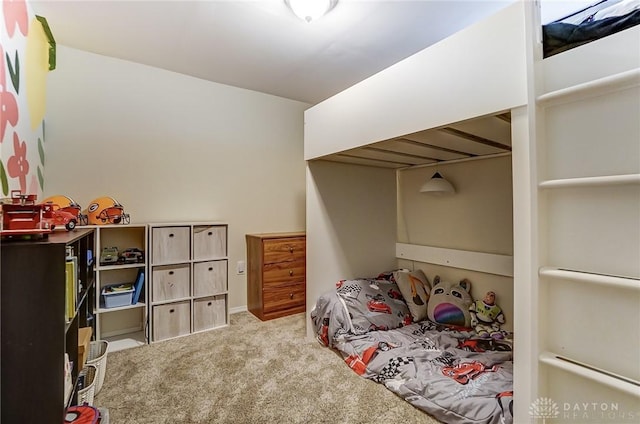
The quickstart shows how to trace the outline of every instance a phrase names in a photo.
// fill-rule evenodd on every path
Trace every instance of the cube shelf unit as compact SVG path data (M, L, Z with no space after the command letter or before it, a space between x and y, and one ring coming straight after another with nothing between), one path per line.
M147 328L148 318L147 306L148 302L147 275L147 224L114 224L95 226L96 232L96 288L95 292L96 338L109 341L109 351L115 351L142 345L148 342ZM134 283L140 270L144 272L144 280L138 303L108 308L101 290L106 286L119 283ZM103 249L110 247L117 247L119 252L129 248L137 248L143 251L143 262L124 263L120 262L110 263L101 263L101 253Z
M149 224L148 233L149 237L150 283L150 335L153 342L177 337L228 325L228 269L227 244L228 224L219 222L198 222L194 223L171 223Z

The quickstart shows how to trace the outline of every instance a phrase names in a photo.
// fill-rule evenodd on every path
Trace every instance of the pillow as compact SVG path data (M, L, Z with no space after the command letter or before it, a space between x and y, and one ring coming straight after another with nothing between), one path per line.
M451 326L458 328L469 328L471 323L471 318L469 308L473 302L473 300L470 294L471 284L469 280L463 279L458 283L454 283L446 281L441 281L439 276L435 276L427 307L428 319L434 322Z
M351 319L352 331L356 334L363 334L369 331L394 329L411 323L411 314L396 283L392 281L381 279L356 279L352 280L343 280L338 283L336 292L344 304Z
M394 273L395 280L400 290L411 313L414 322L418 322L427 318L427 307L431 286L426 276L422 270L418 269L410 272L399 271Z

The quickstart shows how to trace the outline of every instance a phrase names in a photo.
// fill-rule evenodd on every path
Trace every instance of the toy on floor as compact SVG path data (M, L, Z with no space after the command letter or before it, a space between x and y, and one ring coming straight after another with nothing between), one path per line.
M495 302L496 296L494 291L487 292L482 300L475 300L470 307L469 310L471 317L471 324L479 337L488 338L502 339L504 336L501 330L501 324L505 324L505 317L500 307Z

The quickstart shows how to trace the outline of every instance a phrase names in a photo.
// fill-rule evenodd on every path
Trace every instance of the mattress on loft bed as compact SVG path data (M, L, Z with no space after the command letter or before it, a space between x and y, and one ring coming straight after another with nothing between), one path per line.
M640 24L640 0L624 0L622 1L604 1L566 17L543 26L543 56L546 58L554 55Z
M483 423L488 424L508 424L513 422L513 361L511 340L497 340L478 337L471 329L456 328L432 322L427 319L417 322L407 320L397 297L392 294L386 298L384 303L391 306L387 313L363 315L361 308L354 308L334 289L318 298L311 315L317 339L322 344L338 351L351 369L359 375L381 384L417 408L422 410L439 420L451 424ZM381 288L387 283L378 278L347 280L348 285L365 287L373 282ZM393 293L396 289L389 289L385 286L383 292Z

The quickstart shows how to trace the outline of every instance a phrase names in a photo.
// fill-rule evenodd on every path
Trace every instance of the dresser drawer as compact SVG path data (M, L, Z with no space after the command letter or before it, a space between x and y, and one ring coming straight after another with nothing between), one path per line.
M227 290L226 284L227 280L227 260L220 260L218 261L211 261L194 263L193 296L196 297L212 295L221 293Z
M153 339L156 341L176 337L190 333L191 319L190 301L183 301L153 307Z
M304 260L298 260L298 261L267 264L263 265L263 286L266 287L285 283L304 282L306 270Z
M220 258L227 256L227 227L223 225L218 225L214 226L194 226L193 233L193 260L202 260Z
M190 260L190 227L159 227L152 229L152 263L159 264L166 263L185 262Z
M158 302L176 299L186 298L190 296L190 264L159 266L152 267L152 302Z
M264 308L264 312L266 313L293 308L297 306L301 306L305 305L306 299L306 287L305 283L295 283L269 287L263 290Z
M225 296L214 296L210 297L204 298L194 300L194 331L201 331L221 326L226 324L227 309L226 306Z
M294 238L266 239L263 242L263 260L265 264L287 261L294 261L306 259L306 242L304 237L296 237Z

